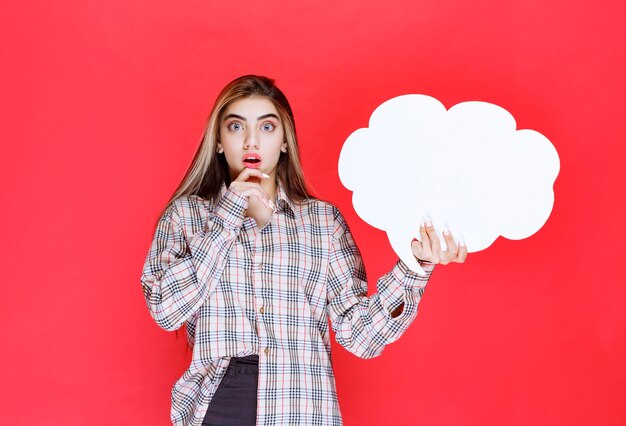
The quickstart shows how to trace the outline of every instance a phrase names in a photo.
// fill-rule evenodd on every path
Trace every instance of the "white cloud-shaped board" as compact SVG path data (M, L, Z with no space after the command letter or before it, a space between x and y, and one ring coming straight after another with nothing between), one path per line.
M357 129L345 141L339 159L339 174L342 184L353 192L353 205L358 215L367 223L386 232L393 250L411 269L420 274L425 273L411 252L411 240L419 237L419 225L426 217L431 219L445 248L441 232L445 225L457 241L462 236L470 253L490 247L499 235L512 240L527 238L539 230L549 217L554 201L553 185L559 171L559 158L555 148L547 138L536 131L528 129L517 130L514 117L503 108L490 103L474 101L460 103L447 110L437 99L424 95L412 94L393 98L381 104L371 115L368 128Z

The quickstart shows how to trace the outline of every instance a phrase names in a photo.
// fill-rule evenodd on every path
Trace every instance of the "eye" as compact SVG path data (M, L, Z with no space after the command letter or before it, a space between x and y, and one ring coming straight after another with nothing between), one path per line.
M273 123L267 122L262 125L262 130L266 132L270 132L274 130L276 126Z
M231 131L238 131L243 129L243 127L241 123L237 122L233 122L229 124L228 124L227 128Z

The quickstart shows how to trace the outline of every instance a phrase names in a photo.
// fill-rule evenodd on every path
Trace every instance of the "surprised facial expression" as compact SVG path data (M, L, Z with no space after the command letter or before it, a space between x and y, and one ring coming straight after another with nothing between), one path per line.
M223 113L220 125L220 140L218 144L218 149L223 150L229 169L231 180L235 179L246 168L255 168L274 178L281 149L286 149L287 145L284 135L284 129L277 110L273 103L267 98L259 96L251 96L232 102Z

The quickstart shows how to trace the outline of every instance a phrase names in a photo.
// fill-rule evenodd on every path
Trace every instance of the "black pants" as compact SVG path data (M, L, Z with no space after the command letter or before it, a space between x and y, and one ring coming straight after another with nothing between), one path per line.
M202 424L204 426L252 426L256 425L258 375L258 354L240 358L233 357L226 372L211 401Z

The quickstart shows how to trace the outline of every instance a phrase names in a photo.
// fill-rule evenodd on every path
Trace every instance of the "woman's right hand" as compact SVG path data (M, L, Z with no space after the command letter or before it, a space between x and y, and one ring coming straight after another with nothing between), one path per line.
M270 178L270 176L256 169L245 168L235 180L231 182L229 189L242 196L248 197L249 207L254 207L255 204L261 203L266 207L273 210L272 202L271 202L270 197L266 190L262 187L261 183L262 181Z

